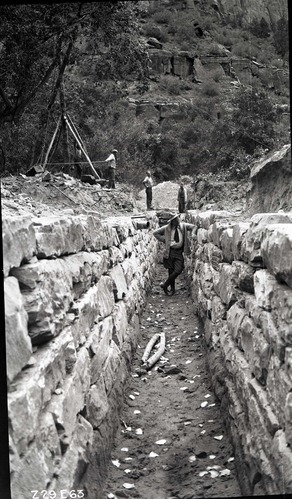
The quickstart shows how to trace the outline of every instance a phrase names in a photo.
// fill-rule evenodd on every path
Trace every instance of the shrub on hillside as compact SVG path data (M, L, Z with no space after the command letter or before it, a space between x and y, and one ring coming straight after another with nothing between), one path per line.
M208 72L209 77L213 79L214 81L218 83L224 76L224 75L223 71L218 68L216 69L214 69Z
M276 30L274 33L274 42L277 53L283 58L284 58L289 49L289 29L288 20L283 17L282 17L277 21Z
M233 101L235 108L232 118L233 124L233 139L249 154L253 154L257 148L262 147L270 149L274 146L275 131L274 126L277 120L276 113L270 100L265 92L248 88L244 88L241 92Z
M211 81L206 81L202 87L202 90L203 94L209 96L209 97L213 97L219 95L219 88L217 84L215 82Z
M169 95L180 95L181 91L180 82L177 77L171 76L167 76L167 75L162 78L161 78L159 82L159 86L160 90L168 92Z
M153 16L154 21L159 24L168 24L170 21L172 16L170 11L163 9L165 10L155 12Z
M268 38L270 34L271 31L268 22L262 17L260 21L256 18L254 18L250 24L250 28L249 28L252 34L259 38Z
M143 31L146 37L153 37L158 39L159 41L162 32L161 28L150 22L150 23L145 24L143 27Z

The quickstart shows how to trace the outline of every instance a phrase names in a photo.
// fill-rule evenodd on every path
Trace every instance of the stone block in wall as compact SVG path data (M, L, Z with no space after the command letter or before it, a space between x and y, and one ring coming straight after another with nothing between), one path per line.
M102 276L96 285L97 291L98 301L96 304L96 310L100 317L101 318L105 318L111 314L115 303L114 299L113 288L113 284L112 279L108 276Z
M109 266L111 267L115 266L117 263L121 263L124 261L124 257L123 253L120 248L119 248L115 246L113 246L108 249L109 254Z
M17 279L13 277L8 277L4 279L4 296L5 318L6 359L7 371L7 378L10 383L27 363L32 354L32 348L31 339L29 338L27 324L28 320L27 313L24 308L23 301Z
M225 220L226 221L232 219L232 213L231 213L227 211L207 211L205 212L200 212L196 214L195 221L196 222L192 222L199 227L204 228L207 230L209 229L210 225L214 224L215 221Z
M62 327L65 316L69 308L72 297L72 277L66 271L64 262L59 260L43 260L31 263L12 270L13 274L18 280L22 289L22 295L25 309L28 315L28 330L33 346L47 342L59 333Z
M286 373L291 380L291 384L292 382L292 348L290 347L286 347L285 350L284 360L285 370Z
M4 277L8 276L10 269L14 267L19 267L22 262L28 262L36 253L36 238L31 216L23 215L19 216L6 216L2 220L2 239L3 261L3 265Z
M240 348L242 351L240 332L241 325L245 317L246 318L247 317L247 313L245 309L240 307L237 303L234 303L229 309L227 312L226 317L227 324L229 332L230 332L233 339Z
M229 264L224 263L219 266L221 270L220 275L218 282L214 283L214 290L221 299L224 304L229 307L238 300L241 292L236 288L237 284L237 274L236 269Z
M210 227L210 239L213 243L216 246L222 249L221 246L221 237L223 233L226 229L230 228L230 223L227 221L222 221L218 220L220 221L215 221Z
M120 264L116 264L111 270L110 268L109 274L113 281L113 290L114 296L116 301L120 300L124 298L127 292L128 288L124 273L123 268Z
M53 256L59 256L68 253L74 253L81 250L83 246L83 242L81 225L74 223L72 217L63 218L58 216L52 216L50 217L38 217L33 219L33 222L36 235L37 247L37 256L40 258L45 258Z
M106 221L107 225L108 225L116 230L118 237L120 243L124 242L128 237L133 235L137 232L133 225L131 218L128 216L119 216L117 217L107 217Z
M216 246L212 243L208 242L210 243L205 244L203 250L203 252L207 260L212 266L214 270L219 271L219 264L223 262L223 257L222 250L221 250Z
M83 474L87 466L90 452L93 441L93 429L90 423L79 414L75 427L71 442L60 464L59 469L55 472L56 477L50 484L50 490L69 490L74 488L74 484L79 483L80 478Z
M214 284L214 279L216 271L213 268L209 263L202 262L198 262L198 265L196 269L197 275L199 279L201 289L206 297L206 298L210 298L213 296Z
M37 432L35 440L38 448L42 450L45 462L48 470L48 474L47 478L50 479L53 477L54 472L58 465L62 454L60 443L59 435L56 427L54 419L51 413L47 412L42 412L40 419L40 423Z
M103 371L103 375L106 392L109 393L112 388L116 378L116 374L119 369L119 367L121 360L121 352L116 344L113 339L110 344L109 351L108 355L102 370Z
M236 270L235 271L238 277L237 283L239 288L240 289L245 292L252 294L254 293L254 275L255 269L249 265L244 262L234 260L232 263L232 268L233 266Z
M274 276L270 274L270 272L264 269L260 269L255 272L254 277L254 291L256 299L258 306L267 311L271 311L272 306L271 301L274 291L274 289L277 284L277 282Z
M35 364L21 373L21 377L13 382L12 390L8 395L8 410L11 427L11 433L14 443L21 454L25 452L28 444L35 436L40 425L40 421L41 413L46 403L50 401L52 394L60 383L61 384L66 377L69 365L71 372L75 357L72 351L73 339L70 329L66 329L57 338L34 353ZM27 422L23 426L23 421Z
M204 244L208 242L208 232L207 230L203 228L199 228L197 231L197 240L200 245Z
M14 472L11 478L11 492L13 499L32 497L32 490L45 490L50 480L50 476L43 450L38 448L38 447L34 442L30 447L26 454L19 462L19 466Z
M229 263L230 263L234 260L233 249L233 229L234 228L231 227L224 229L220 237L220 246L222 250L223 257L223 261Z
M118 339L118 346L121 348L125 338L128 325L127 314L126 306L124 302L122 301L121 301L117 303L116 304L114 308L112 318L113 316L114 332Z
M74 318L70 325L76 348L80 344L84 344L89 335L92 328L97 321L103 319L111 314L115 305L112 279L108 276L102 276L98 283L90 288L79 300L75 302L70 309L71 315L74 315Z
M252 349L251 356L251 370L255 377L262 385L266 385L267 373L268 373L271 354L271 345L267 342L263 333L258 327L257 329L253 322L253 330L251 330ZM244 324L241 325L244 327Z
M283 362L285 357L285 345L279 334L279 333L274 323L273 318L271 313L263 309L259 306L258 302L254 296L250 296L245 298L245 307L250 317L252 317L256 325L262 332L265 339L271 350L277 355L281 362Z
M215 295L215 296L212 297L211 314L211 318L214 323L219 320L224 319L226 319L226 312L227 310L225 305L224 305L219 297Z
M93 329L87 341L86 345L90 349L91 355L91 361L90 365L91 375L91 384L96 384L100 376L105 363L107 358L109 354L113 331L113 321L112 317L107 317L102 321L97 324Z
M232 249L235 261L236 260L241 260L243 259L242 250L242 243L244 234L246 233L250 225L250 223L246 222L242 222L235 224L233 228L233 234Z
M31 216L5 216L2 221L2 238L3 260L4 277L8 276L10 269L14 267L19 267L21 263L29 261L36 253L36 240L35 231L33 225Z
M284 410L287 396L291 389L291 379L285 371L285 367L281 363L278 357L274 354L271 355L269 370L267 375L266 388L267 398L273 412L274 412L280 423L283 428L285 427L285 412Z
M276 432L280 429L279 421L274 413L271 409L266 393L265 389L253 378L248 380L248 385L247 387L249 391L254 397L260 410L264 420L264 425L267 429L270 435L274 436Z
M277 482L277 491L281 490L286 494L292 494L292 476L291 472L292 466L292 455L291 448L287 447L287 442L284 431L281 428L275 435L270 450L273 460L272 462L275 467L275 471L274 475Z
M285 435L289 446L292 447L292 392L289 392L286 397L285 406Z
M27 376L25 382L16 385L17 389L8 394L8 415L10 422L10 430L12 439L17 449L18 453L22 455L26 453L29 442L33 441L39 425L39 421L41 410L43 406L42 399L42 394L44 387L45 379L43 375L37 377L37 384L35 378Z
M292 215L287 213L288 214L280 213L260 213L254 215L251 219L250 226L243 237L242 246L241 245L243 259L247 262L256 267L263 267L263 263L261 246L266 226L271 224L292 223Z
M91 386L89 391L86 397L86 415L88 420L94 429L97 429L106 416L108 412L109 408L108 400L104 383L102 375L97 382Z
M119 246L120 249L123 253L125 258L128 257L130 257L134 251L134 244L132 238L129 237L123 241ZM136 246L135 250L137 251L140 248L144 250L145 250L144 242L139 242Z
M292 344L292 330L291 326L292 322L292 290L285 284L281 284L276 282L273 288L273 292L271 296L271 311L274 323L278 331L281 338L286 345L291 346Z
M137 278L134 278L127 292L126 296L124 300L126 307L128 320L129 322L132 317L134 312L140 308L141 306L141 299L143 302L143 298L141 296L141 288L139 282Z
M285 282L292 289L292 260L291 256L292 252L292 226L291 222L287 224L275 224L266 226L263 235L261 250L264 264L273 275L280 280Z
M113 246L119 246L120 242L116 228L111 225L106 220L101 222L101 228L100 232L98 236L99 237L98 242L96 249L97 251L103 249L108 249L112 247Z
M71 440L76 423L77 415L83 408L85 404L85 397L89 390L91 381L90 376L90 358L86 348L82 347L78 352L77 359L71 374L66 377L61 387L61 392L53 395L46 409L50 413L51 413L58 428L61 444L61 446L67 445Z

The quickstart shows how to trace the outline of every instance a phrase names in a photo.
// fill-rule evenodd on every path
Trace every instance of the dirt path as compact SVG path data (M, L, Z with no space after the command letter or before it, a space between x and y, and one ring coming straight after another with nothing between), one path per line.
M155 283L142 319L142 333L132 369L132 376L127 387L125 404L109 468L109 473L104 492L104 499L124 498L159 499L189 499L201 497L232 497L241 495L235 474L232 447L225 437L219 414L219 408L209 384L199 323L193 313L191 297L184 285L184 274L177 279L177 293L171 297L165 296L158 284L165 276L165 270L162 265L158 265L157 279ZM141 367L141 358L148 341L156 332L166 332L166 342L167 348L161 361L146 374L138 376L137 373Z

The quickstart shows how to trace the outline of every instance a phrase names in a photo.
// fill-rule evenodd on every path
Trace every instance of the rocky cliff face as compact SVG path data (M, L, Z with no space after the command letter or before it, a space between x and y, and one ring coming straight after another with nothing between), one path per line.
M287 2L284 0L259 0L255 2L254 0L209 0L209 4L220 13L221 17L236 21L237 21L241 18L243 25L247 25L254 19L260 19L263 17L272 26L283 16L287 18Z

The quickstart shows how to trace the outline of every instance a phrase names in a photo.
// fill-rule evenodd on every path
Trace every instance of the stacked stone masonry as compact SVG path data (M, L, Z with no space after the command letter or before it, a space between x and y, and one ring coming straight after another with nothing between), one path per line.
M191 283L195 311L203 321L211 376L215 392L221 402L222 413L234 443L239 478L243 494L292 494L292 268L292 213L266 213L253 215L251 219L242 221L237 215L226 212L193 212L188 213L187 220L196 225L192 254L185 265L192 276Z
M31 490L68 490L82 487L87 497L99 498L102 469L105 465L114 432L114 425L123 396L123 384L128 373L132 354L137 344L140 314L155 271L156 245L151 229L158 223L155 217L148 219L148 228L140 230L134 220L129 217L110 218L103 222L91 214L76 216L65 213L53 218L6 217L3 223L4 284L5 298L10 456L12 498L17 499L31 497Z

